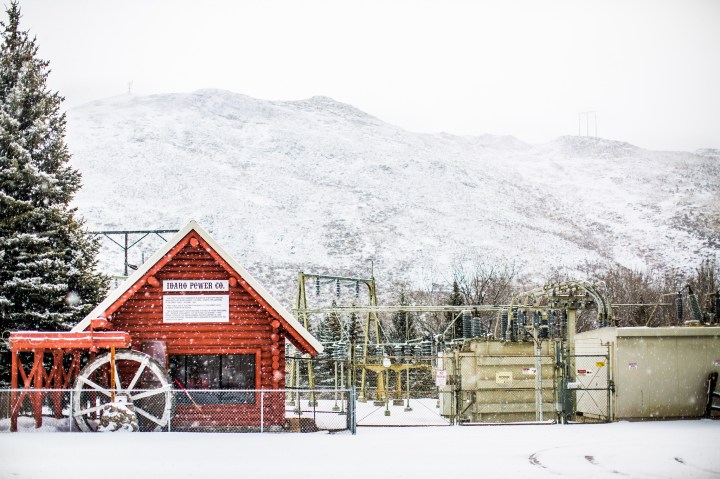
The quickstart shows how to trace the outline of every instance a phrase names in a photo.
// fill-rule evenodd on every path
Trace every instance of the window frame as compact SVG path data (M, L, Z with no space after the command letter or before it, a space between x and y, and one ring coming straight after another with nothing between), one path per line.
M188 348L168 348L166 360L168 375L169 373L170 356L182 355L189 356L196 356L211 355L215 356L230 355L254 355L255 359L255 379L254 390L255 400L251 403L243 403L238 405L249 406L255 406L259 405L259 391L261 388L261 349L236 348L210 349Z

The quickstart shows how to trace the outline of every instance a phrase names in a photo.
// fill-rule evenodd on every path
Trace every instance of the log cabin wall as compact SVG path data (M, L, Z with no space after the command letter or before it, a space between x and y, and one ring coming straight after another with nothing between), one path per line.
M111 316L114 329L129 332L132 338L132 348L141 350L144 343L151 341L164 342L168 356L180 354L186 355L245 354L259 353L259 358L256 365L256 388L279 389L284 387L284 381L273 375L273 370L279 370L284 375L285 332L277 326L269 312L244 289L239 278L235 277L213 258L201 242L190 241L179 251L150 279ZM163 292L163 280L191 280L229 280L229 299L229 322L211 323L163 323L163 295L217 295L219 292Z

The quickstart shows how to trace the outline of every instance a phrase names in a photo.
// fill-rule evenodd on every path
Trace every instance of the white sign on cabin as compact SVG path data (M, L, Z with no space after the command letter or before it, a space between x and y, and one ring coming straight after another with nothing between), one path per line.
M229 322L229 295L163 295L163 323L194 323L199 322L203 323L214 322Z
M229 291L229 280L163 280L163 291L170 292L192 292L215 291Z

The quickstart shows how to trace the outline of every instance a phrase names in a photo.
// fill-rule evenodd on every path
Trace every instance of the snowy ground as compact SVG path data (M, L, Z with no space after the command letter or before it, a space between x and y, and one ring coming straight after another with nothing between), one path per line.
M319 433L303 434L108 433L104 434L62 433L0 433L0 478L80 478L84 477L123 478L228 478L232 477L295 478L424 478L429 477L544 478L571 477L594 478L614 477L651 478L720 478L720 420L562 425L408 427L360 427L356 435Z

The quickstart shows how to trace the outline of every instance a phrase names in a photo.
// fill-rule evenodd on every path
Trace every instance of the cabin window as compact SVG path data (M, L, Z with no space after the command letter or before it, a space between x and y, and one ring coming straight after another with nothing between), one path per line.
M228 354L224 355L169 355L169 372L173 382L178 381L184 389L192 390L255 389L255 354ZM227 392L204 392L190 393L195 402L207 404L214 403L255 403L255 393L229 391ZM191 402L189 397L185 393L175 396L178 403Z

